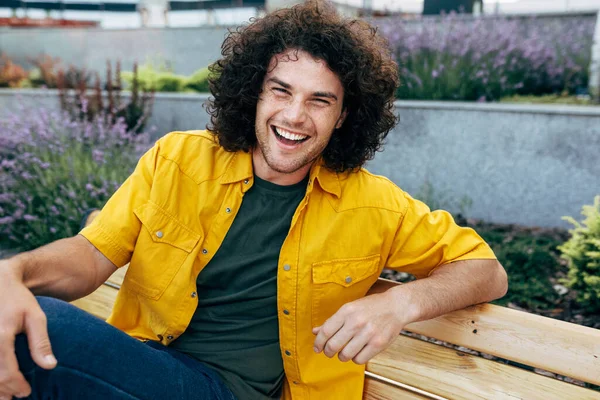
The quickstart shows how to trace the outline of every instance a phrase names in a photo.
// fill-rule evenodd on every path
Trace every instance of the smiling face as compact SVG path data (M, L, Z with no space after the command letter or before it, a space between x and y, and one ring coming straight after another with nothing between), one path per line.
M341 81L323 60L315 59L307 52L300 50L288 50L273 57L263 83L256 110L256 127L257 145L253 150L253 162L256 175L261 178L277 184L286 185L297 183L305 177L313 163L321 154L326 147L334 130L340 128L347 114L342 110L344 91Z

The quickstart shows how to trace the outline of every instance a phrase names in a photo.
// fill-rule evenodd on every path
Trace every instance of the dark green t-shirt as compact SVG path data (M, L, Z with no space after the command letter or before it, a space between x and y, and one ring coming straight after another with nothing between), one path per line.
M279 343L277 300L277 268L280 250L289 231L293 215L305 193L307 180L291 186L279 186L256 177L254 185L244 196L241 206L223 242L214 257L197 277L198 307L187 330L170 346L197 359L217 371L239 400L262 400L279 397L283 382L284 372Z

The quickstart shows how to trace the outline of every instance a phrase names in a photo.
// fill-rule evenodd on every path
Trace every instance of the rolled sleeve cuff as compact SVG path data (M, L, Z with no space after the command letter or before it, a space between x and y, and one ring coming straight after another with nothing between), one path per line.
M476 247L472 250L454 259L448 261L432 269L426 276L429 276L437 269L443 266L454 262L468 260L482 259L486 259L497 260L495 254L488 244L483 242Z
M115 238L119 236L111 232L100 223L100 221L94 221L92 224L82 229L79 233L87 239L95 247L114 264L118 267L122 267L130 261L131 253L121 246Z

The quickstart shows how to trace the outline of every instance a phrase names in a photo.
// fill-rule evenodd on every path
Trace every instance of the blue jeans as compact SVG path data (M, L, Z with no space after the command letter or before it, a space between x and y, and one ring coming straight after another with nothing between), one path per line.
M57 367L48 371L37 366L31 359L26 337L22 334L16 337L16 352L20 370L32 387L31 400L72 399L101 400L167 399L236 400L234 396L215 372L197 360L155 342L144 343L132 338L120 330L64 301L46 297L37 297L38 301L47 318L49 335L54 354L58 361Z

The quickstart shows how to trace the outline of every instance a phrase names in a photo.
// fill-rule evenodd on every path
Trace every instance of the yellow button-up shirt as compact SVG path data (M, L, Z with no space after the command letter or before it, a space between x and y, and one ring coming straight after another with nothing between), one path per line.
M430 212L427 206L411 197L385 178L373 175L363 169L350 173L334 173L317 162L311 169L306 194L295 212L278 260L277 293L280 344L286 377L283 399L362 399L364 366L314 353L312 328L321 325L344 304L363 297L385 267L414 274L418 278L426 277L437 267L451 261L480 258L495 258L490 248L472 229L458 227L449 214L443 211ZM212 134L205 131L172 132L161 139L140 160L134 172L115 193L92 224L80 232L117 266L130 265L108 322L137 339L159 341L167 346L185 331L197 307L196 278L218 250L241 205L244 195L253 185L252 154L227 152L217 144Z

